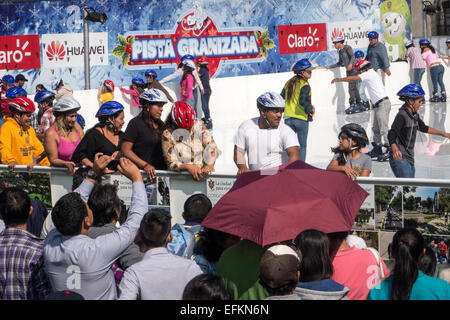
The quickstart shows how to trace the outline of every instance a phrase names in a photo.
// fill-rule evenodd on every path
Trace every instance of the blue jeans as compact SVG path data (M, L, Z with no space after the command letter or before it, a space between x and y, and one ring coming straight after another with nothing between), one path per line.
M197 111L195 109L193 103L194 105L194 101L195 97L192 97L192 98L184 100L180 100L185 102L187 103L192 107L193 107L196 113L197 116Z
M441 92L445 92L445 86L443 81L444 69L443 65L439 63L439 65L432 66L430 69L430 74L433 86L433 94L436 94L438 91L438 83L441 89Z
M415 168L413 164L407 160L403 158L400 160L395 160L392 155L389 160L389 163L392 170L396 178L414 178L415 176Z
M424 73L425 72L425 68L416 68L414 69L413 70L413 83L419 85L421 85L421 81Z
M290 118L285 119L285 124L289 126L297 135L300 146L300 160L305 161L306 157L307 140L309 125L308 121L307 121L292 117L288 117Z
M205 119L210 119L209 102L211 94L211 90L206 89L204 94L202 96L201 94L201 99L202 109L204 116Z

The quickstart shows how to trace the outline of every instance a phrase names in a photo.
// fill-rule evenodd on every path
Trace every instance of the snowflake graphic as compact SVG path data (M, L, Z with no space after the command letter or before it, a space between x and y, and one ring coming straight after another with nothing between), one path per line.
M52 7L56 12L57 15L59 16L61 13L62 9L63 9L65 8L59 5L61 4L57 3L57 5Z
M15 5L15 13L18 15L24 14L23 13L24 6L21 4L17 4L19 5Z
M33 10L29 9L29 12L33 15L30 17L34 18L32 17L37 17L37 15L40 11L40 9L36 9L36 5L34 3L33 8Z
M114 14L110 17L115 21L116 21L121 17L119 15L115 14Z
M12 31L13 29L12 24L16 21L13 21L9 22L9 17L6 17L6 22L2 21L0 22L3 24L4 28L4 30L8 32L8 31Z
M47 22L43 25L47 30L47 32L50 32L50 28L52 24L51 23L49 19L50 18L47 18Z
M97 9L100 7L104 7L108 0L97 0L97 2L99 5Z

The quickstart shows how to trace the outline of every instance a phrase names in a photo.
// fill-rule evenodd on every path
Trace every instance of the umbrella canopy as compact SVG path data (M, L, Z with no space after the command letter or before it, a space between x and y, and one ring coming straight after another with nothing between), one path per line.
M260 170L243 173L238 178L230 191L221 198L204 219L202 226L218 230L250 240L263 246L270 244L295 238L302 231L308 229L315 229L326 233L346 231L350 230L360 207L369 193L342 173L323 170L309 165L299 160L289 164L281 166L276 170Z

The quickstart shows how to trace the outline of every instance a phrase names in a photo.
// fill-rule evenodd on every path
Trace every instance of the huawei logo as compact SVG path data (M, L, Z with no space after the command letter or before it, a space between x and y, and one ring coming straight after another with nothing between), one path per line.
M50 61L54 59L56 60L54 61L62 60L66 54L66 51L64 45L57 40L58 41L52 41L48 47L47 46L46 54Z
M337 38L335 37L339 37L343 38L343 34L342 31L338 30L340 29L334 28L333 32L332 33L332 39Z

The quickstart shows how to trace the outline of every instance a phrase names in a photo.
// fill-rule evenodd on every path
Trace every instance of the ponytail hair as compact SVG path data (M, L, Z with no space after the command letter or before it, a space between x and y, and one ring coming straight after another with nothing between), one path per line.
M288 81L286 91L286 101L290 101L292 97L294 92L294 88L296 83L300 78L300 75L295 75L289 80Z
M392 289L392 300L409 300L412 287L418 276L419 266L419 262L422 255L425 244L423 237L420 232L415 229L410 228L406 228L398 231L394 236L392 246L392 254L395 260L395 265L393 270Z

